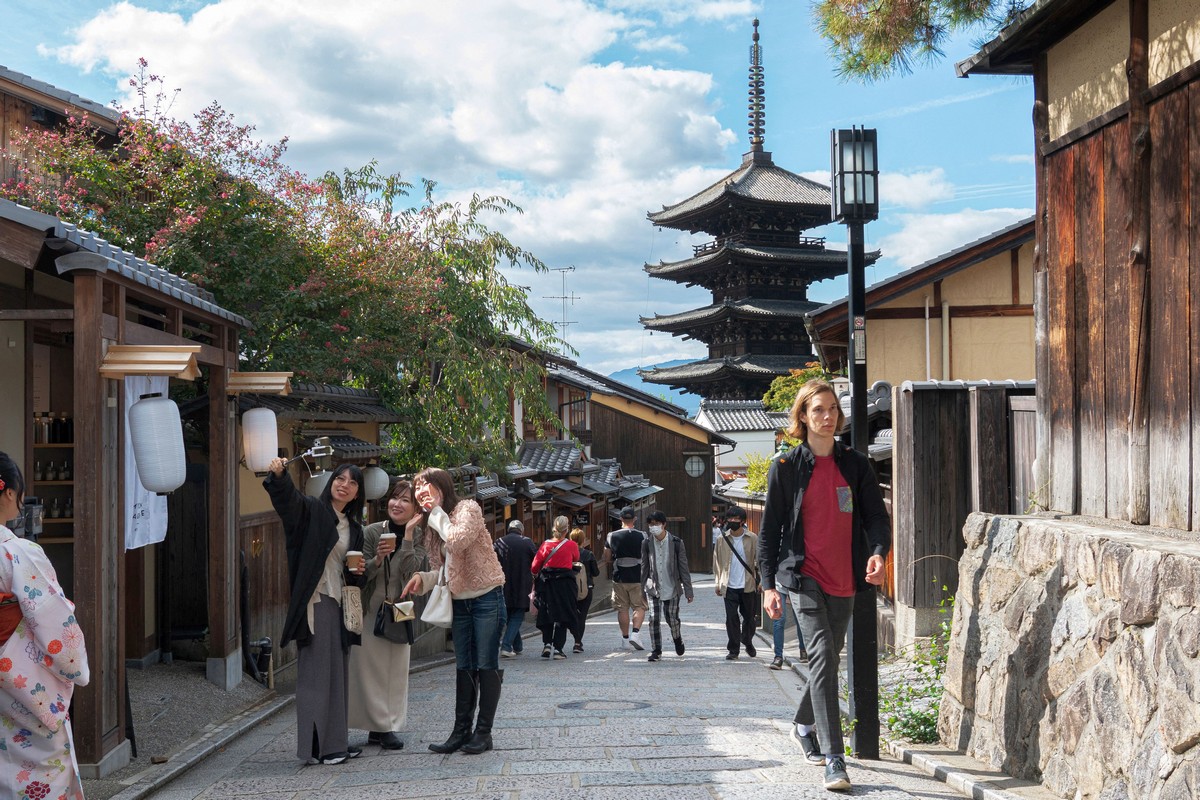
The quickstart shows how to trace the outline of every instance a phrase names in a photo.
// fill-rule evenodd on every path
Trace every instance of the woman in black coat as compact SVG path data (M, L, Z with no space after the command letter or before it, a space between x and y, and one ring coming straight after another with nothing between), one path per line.
M310 763L337 764L361 754L361 749L348 747L347 712L347 683L349 647L360 642L360 636L347 630L343 622L342 588L363 586L365 569L361 557L354 571L346 566L346 554L351 551L363 551L362 513L363 509L362 474L358 467L343 463L334 472L318 499L299 493L286 472L286 459L273 459L264 485L283 524L290 581L290 595L280 648L295 640L298 646L296 703L298 743L297 757Z
M599 576L599 569L597 561L591 550L586 544L586 536L582 529L576 528L571 530L570 535L571 540L575 542L579 549L579 558L580 568L586 577L588 590L585 597L577 601L578 618L577 623L572 632L574 640L573 653L584 653L582 642L588 613L592 604L595 578Z

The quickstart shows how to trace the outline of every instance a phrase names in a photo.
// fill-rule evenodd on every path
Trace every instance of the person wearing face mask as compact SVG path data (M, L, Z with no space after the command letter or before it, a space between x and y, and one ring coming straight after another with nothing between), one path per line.
M401 750L404 744L397 733L406 723L408 684L411 643L398 643L375 635L368 629L363 635L361 646L351 649L348 711L349 727L369 731L367 743L377 745L386 750ZM408 481L398 481L387 504L387 519L364 527L363 553L366 564L366 581L362 589L365 622L373 623L377 611L385 600L397 600L406 582L421 568L425 555L424 548L415 543L422 532L411 485Z
M714 553L714 569L716 580L716 595L724 597L725 617L727 636L727 660L737 660L743 647L748 656L756 657L756 649L753 643L758 608L757 589L757 537L745 527L746 512L736 505L726 512L726 526L717 543Z
M682 656L685 651L679 614L681 598L685 596L690 604L694 598L689 568L684 543L679 537L668 533L665 526L666 516L662 511L653 511L648 517L650 537L643 541L641 560L641 582L649 604L651 651L648 662L660 661L662 653L661 620L665 612L677 656Z

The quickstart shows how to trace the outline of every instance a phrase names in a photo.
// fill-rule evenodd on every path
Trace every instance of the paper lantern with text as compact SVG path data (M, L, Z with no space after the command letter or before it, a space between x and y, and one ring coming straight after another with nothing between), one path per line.
M278 456L278 427L275 413L271 409L259 407L246 411L242 418L242 433L244 457L247 466L253 473L267 473L271 461Z
M180 487L186 480L186 460L181 419L176 403L158 393L144 394L129 408L128 417L129 430L139 479L146 490L161 494L166 494Z
M390 484L390 480L386 471L377 466L370 466L363 470L364 485L363 490L366 500L377 500L385 495Z

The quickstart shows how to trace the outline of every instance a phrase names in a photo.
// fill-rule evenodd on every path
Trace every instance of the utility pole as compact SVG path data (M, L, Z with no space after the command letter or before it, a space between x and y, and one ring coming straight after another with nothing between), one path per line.
M562 282L562 294L557 296L543 296L543 299L553 299L562 301L562 317L560 322L555 323L561 330L560 337L562 341L564 354L567 346L567 327L577 322L568 320L568 302L572 307L577 299L581 299L572 292L568 295L567 288L567 273L574 271L576 267L572 266L550 269L561 274Z

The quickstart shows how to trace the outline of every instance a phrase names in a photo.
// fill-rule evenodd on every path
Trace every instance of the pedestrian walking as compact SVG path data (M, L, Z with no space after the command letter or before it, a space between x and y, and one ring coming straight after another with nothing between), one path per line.
M505 582L503 591L506 610L506 620L500 646L500 657L505 658L514 658L523 651L521 631L525 616L529 611L530 596L533 586L531 567L537 548L531 539L525 535L523 522L517 518L509 522L506 534L495 542L494 548L505 577Z
M542 633L542 658L566 659L564 650L567 634L577 626L577 604L574 565L579 559L579 547L568 538L569 521L564 515L554 519L550 538L541 545L531 565L531 573L535 578L535 599L538 607L537 624Z
M753 642L759 607L757 590L758 585L757 538L745 525L746 511L734 505L726 511L726 524L714 550L714 569L716 581L716 593L724 598L727 639L727 660L737 660L743 647L748 656L756 657L756 649Z
M424 547L415 543L422 533L411 484L407 481L398 481L387 503L387 519L364 527L363 555L367 566L362 592L364 615L372 630L364 632L361 646L350 649L348 721L351 728L369 731L367 744L375 744L386 750L402 750L403 742L397 734L406 724L411 642L396 642L373 634L373 622L382 605L398 599L404 586L414 573L422 568L425 557ZM389 606L384 612L392 613Z
M424 514L425 544L432 570L416 573L405 587L403 596L431 593L443 566L453 605L452 636L456 659L456 691L454 728L445 742L429 744L430 751L443 754L458 751L475 755L493 749L492 730L501 692L503 671L498 668L500 632L505 620L504 579L480 506L474 499L458 499L451 474L439 468L426 468L414 477L414 495Z
M3 796L15 798L59 798L84 800L68 711L75 686L87 686L90 676L83 635L75 615L75 606L65 595L50 561L38 544L21 538L0 522L0 779ZM12 457L0 451L0 521L17 518L23 514L25 485L22 473Z
M666 528L666 515L660 511L654 511L647 517L649 536L642 543L641 580L649 606L651 649L648 662L658 662L662 655L661 620L665 614L671 634L676 654L682 656L685 652L679 613L682 598L686 596L688 604L693 602L694 596L684 543L679 537L669 533Z
M362 509L362 471L351 463L338 466L317 499L300 493L286 471L287 459L273 458L263 484L283 525L289 572L290 593L280 645L281 649L295 640L298 650L296 695L297 733L297 757L309 763L338 764L361 754L361 748L348 746L348 650L362 641L360 635L348 629L343 609L344 588L361 586L364 580ZM349 553L358 556L348 564Z
M890 546L890 523L878 481L866 456L835 441L845 419L831 384L813 379L801 386L791 410L789 435L801 440L801 444L774 458L770 467L759 552L759 565L765 590L764 608L773 619L781 615L780 587L786 589L807 645L809 664L791 734L798 740L809 763L825 766L824 788L845 791L852 786L846 771L838 705L838 677L841 653L852 612L855 592L884 582L884 558Z
M772 620L774 657L768 666L771 670L782 670L784 663L784 654L786 619L790 612L796 628L798 645L798 662L808 662L808 654L804 644L803 634L798 621L791 610L788 593L777 584L777 590L780 594L782 611L779 617Z
M579 564L577 568L582 572L586 581L587 591L586 596L577 600L577 610L578 614L576 628L572 631L574 639L573 653L584 653L582 642L587 619L593 600L595 578L599 576L599 565L586 540L586 536L583 530L579 528L573 528L570 533L570 538L579 548Z
M646 534L635 527L637 516L633 508L628 506L620 512L622 528L610 533L607 538L604 561L611 568L612 584L612 604L617 613L618 623L622 637L622 649L644 650L639 631L646 612L646 603L641 582L641 547Z

